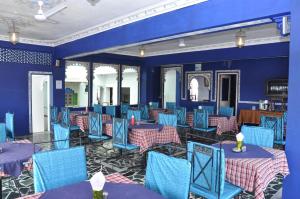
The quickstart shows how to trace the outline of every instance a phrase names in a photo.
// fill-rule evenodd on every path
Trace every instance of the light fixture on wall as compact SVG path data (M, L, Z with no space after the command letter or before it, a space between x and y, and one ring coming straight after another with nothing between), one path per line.
M143 57L145 56L145 50L144 46L140 46L142 47L139 49L140 56Z
M236 46L239 48L241 48L245 46L246 35L245 31L241 30L239 30L236 34Z
M7 34L9 34L9 41L13 44L15 45L16 44L19 42L19 32L16 31L15 22L12 22L12 26L11 31Z
M182 37L180 40L179 38L179 42L178 46L181 47L186 47L185 41Z

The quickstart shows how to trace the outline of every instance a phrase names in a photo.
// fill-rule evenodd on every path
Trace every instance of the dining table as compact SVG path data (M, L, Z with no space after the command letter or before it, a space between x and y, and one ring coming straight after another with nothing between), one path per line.
M148 149L157 144L165 144L172 143L181 144L181 142L176 127L166 126L160 125L162 124L145 123L141 122L141 123L133 125L129 124L128 129L129 129L128 136L130 145L131 143L140 147L139 152L142 153L146 152ZM104 133L110 136L112 136L112 128L113 124L112 121L108 121L104 122Z
M109 176L105 176L106 180L102 191L108 193L108 199L130 199L134 198L139 199L137 198L150 199L163 199L163 197L159 194L146 188L142 185L136 183L117 173ZM84 199L93 199L93 192L92 187L89 181L85 181L73 184L54 189L48 191L27 196L20 198L21 199L54 199L61 198Z
M289 175L289 171L288 164L286 156L285 151L271 148L257 146L255 145L245 144L246 148L246 151L237 153L232 150L236 145L236 143L231 141L224 141L221 146L224 151L225 155L226 169L226 180L231 183L242 188L243 190L254 193L254 197L257 199L265 199L264 192L270 182L274 180L277 174L282 174L285 178L285 176ZM220 147L219 144L214 144L215 147Z
M0 196L2 196L2 178L5 177L11 176L13 177L17 177L21 174L23 170L31 170L32 168L32 155L37 152L41 151L41 147L38 146L33 144L33 143L28 140L19 140L17 141L1 143L0 144Z
M225 132L237 132L238 130L237 116L231 116L230 117L222 115L209 115L208 122L208 126L217 128L216 132L219 136L220 135ZM194 118L193 112L188 112L186 117L187 124L191 127L193 127L193 116Z

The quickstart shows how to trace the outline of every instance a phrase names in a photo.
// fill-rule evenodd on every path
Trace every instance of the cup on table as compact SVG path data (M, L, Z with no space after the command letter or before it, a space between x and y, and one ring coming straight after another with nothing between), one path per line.
M242 150L243 145L243 141L237 141L236 143L236 147L238 150Z

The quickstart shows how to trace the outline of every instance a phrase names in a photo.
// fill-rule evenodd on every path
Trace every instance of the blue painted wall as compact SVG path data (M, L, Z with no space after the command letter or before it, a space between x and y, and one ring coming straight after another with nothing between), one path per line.
M274 78L288 78L288 67L289 43L278 43L276 44L271 44L255 46L249 46L242 49L234 48L197 52L151 57L145 58L145 66L147 69L149 74L147 84L147 96L142 96L148 101L161 101L160 82L156 82L160 77L160 65L173 64L184 64L183 71L194 71L195 64L185 64L188 63L202 63L203 70L211 70L215 73L216 70L233 70L237 69L241 71L241 90L240 101L257 101L261 99L266 99L265 92L265 81ZM197 103L186 100L181 100L180 105L188 107L190 110L203 103ZM251 108L252 104L239 104L239 108ZM216 104L211 101L206 104Z

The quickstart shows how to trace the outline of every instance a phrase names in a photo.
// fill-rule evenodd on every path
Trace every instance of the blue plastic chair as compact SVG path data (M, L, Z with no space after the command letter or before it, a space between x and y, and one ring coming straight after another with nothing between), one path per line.
M130 107L129 104L125 103L122 103L121 106L121 114L122 118L126 118L127 117L127 113Z
M214 127L209 127L208 124L208 113L205 111L196 109L194 110L193 119L193 129L196 130L203 132L208 132L212 133L216 131L216 128Z
M231 107L220 107L219 111L219 115L230 117L233 116L234 109Z
M59 124L54 124L54 143L55 149L65 149L69 148L70 132L69 128L66 126L62 126Z
M116 107L114 106L105 106L105 110L106 114L111 115L109 116L115 117L116 115Z
M202 106L202 110L209 112L208 113L208 115L214 115L215 113L215 107L213 106Z
M263 147L268 147L273 148L274 138L274 131L271 129L262 127L252 126L244 126L246 125L242 126L241 131L243 133L244 137L244 143L247 144L251 144Z
M177 126L183 128L189 128L189 126L186 121L186 108L184 107L178 107L175 112L176 112L177 120Z
M177 116L174 114L167 114L159 113L158 118L158 123L164 126L168 126L177 127Z
M113 118L113 147L115 147L121 149L121 152L123 149L128 150L135 150L139 148L138 146L131 144L128 143L128 123L127 119L125 119Z
M261 126L263 127L272 129L274 132L274 143L277 144L281 145L285 145L284 136L284 121L283 117L271 116L261 116L260 121L261 122L260 125Z
M232 184L225 181L225 176L226 172L225 165L225 159L224 150L222 149L194 142L188 142L188 146L187 157L190 162L192 166L191 179L190 192L202 197L212 199L217 198L226 199L233 198L240 193L242 189Z
M133 115L135 120L136 121L141 121L141 111L139 110L128 110L127 114L127 118L129 121L132 117Z
M76 131L80 131L80 127L76 125L72 125L70 121L70 112L69 108L63 107L61 109L62 118L61 121L61 125L64 126L69 127L69 130L72 132Z
M6 129L5 124L6 123L0 123L0 143L2 143L6 142L6 132L5 127Z
M145 183L145 187L149 189L158 193L167 199L188 199L189 193L190 180L191 170L191 164L186 160L167 156L163 154L156 152L149 152L148 155L147 166L146 170Z
M151 109L155 109L159 108L159 102L149 102L149 108Z
M6 113L5 118L5 125L6 135L7 139L11 141L15 140L14 124L14 114L12 113Z
M102 105L98 104L94 104L93 109L94 112L100 114L102 114Z
M86 158L85 151L84 147L74 147L74 148L58 150L41 152L37 153L33 155L33 169L34 187L35 193L44 192L53 189L65 186L82 182L87 180Z
M98 141L102 141L110 139L110 137L103 135L102 117L102 115L94 112L95 113L89 113L89 133L88 138L92 140Z
M166 109L167 109L174 112L176 109L176 103L174 102L166 102Z

